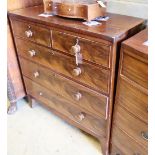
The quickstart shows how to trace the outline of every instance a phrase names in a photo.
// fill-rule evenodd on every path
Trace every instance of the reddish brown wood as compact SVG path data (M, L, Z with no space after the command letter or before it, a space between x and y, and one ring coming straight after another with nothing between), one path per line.
M25 91L24 89L22 80L20 72L16 55L14 47L14 45L10 28L9 23L7 26L8 30L7 37L8 44L7 49L7 72L8 82L7 80L8 86L8 98L10 102L10 106L8 112L9 114L13 113L17 110L16 103L17 101L25 96Z
M23 8L32 6L36 6L44 3L43 2L42 0L32 0L34 1L30 0L8 0L7 3L7 10L10 10L8 11L13 10L14 10Z
M139 31L141 27L144 23L144 20L139 18L135 18L128 16L121 15L108 13L106 15L110 17L110 18L111 19L106 22L102 22L102 24L97 26L90 27L83 24L82 21L76 20L72 20L55 16L47 18L38 16L39 14L43 13L43 6L37 6L39 7L34 7L23 9L13 11L9 12L9 16L13 19L21 19L25 20L39 23L50 27L59 29L59 31L66 30L70 31L71 32L75 32L78 34L83 34L85 37L90 36L115 42L119 40L124 39L128 34L132 35Z
M147 59L141 60L143 59L139 60L138 57L136 60L133 56L133 54L131 55L126 52L126 50L125 48L123 55L122 65L121 74L131 80L135 82L140 85L146 89L148 88L148 68L147 61L144 61Z
M142 44L148 39L147 33L147 29L123 42L121 51L119 72L117 88L116 95L114 112L113 119L111 142L112 144L111 151L113 155L115 147L124 154L129 155L136 153L147 155L148 143L148 92L147 88L148 82L148 47ZM119 127L122 130L118 130ZM123 143L120 142L123 141ZM124 148L123 146L124 143Z
M27 98L27 102L28 102L30 107L33 108L37 105L37 103L35 99L29 95L27 95L26 100Z
M109 87L110 83L109 78L110 74L109 70L99 68L88 63L84 62L81 65L77 66L76 67L75 58L56 52L38 45L32 44L34 43L24 41L20 39L16 39L17 51L19 55L24 57L30 60L43 65L53 70L66 76L67 78L71 78L76 81L84 84L90 87L100 91L106 94L109 94ZM78 67L81 71L82 72L78 75L77 76L74 72ZM31 57L29 51L35 50L36 54L36 55Z
M8 72L8 92L8 97L10 101L10 106L8 109L8 114L10 114L14 113L17 109L16 101L19 99L20 99L25 96L25 92L23 86L23 82L22 82L19 68L18 63L16 56L16 53L13 41L12 34L10 29L10 25L8 20L7 30L8 28L7 36L8 34L7 40L8 38L8 52L7 56L8 62L8 68L7 66ZM7 9L8 11L22 8L30 6L38 5L43 3L42 0L8 0L7 3Z
M144 147L147 147L147 140L142 136L142 132L148 133L148 131L147 124L138 119L133 115L129 113L123 108L121 106L117 106L116 104L115 109L116 113L113 123L128 134L129 136L134 138L135 140L136 141L140 143L142 145L144 145Z
M112 146L111 150L110 155L138 155L138 154L143 155L147 155L148 153L147 149L137 143L134 139L130 137L124 132L115 126L114 125L113 129L115 132L113 134L112 142Z
M95 136L100 140L103 152L104 155L109 155L109 145L111 126L111 121L113 106L113 101L115 85L115 73L117 56L120 42L123 40L139 31L142 27L144 20L132 17L122 16L124 15L106 14L111 18L106 22L101 22L100 26L89 27L85 25L79 20L71 20L54 16L47 18L37 16L44 11L42 6L34 7L20 10L9 13L12 24L17 21L28 23L37 27L51 32L50 37L53 46L47 48L47 44L43 44L35 40L31 40L25 37L21 34L17 35L14 30L14 34L18 55L22 68L23 74L30 79L28 83L25 81L28 94L48 107L56 114L73 125L74 125ZM79 41L80 48L83 55L83 59L82 64L76 65L75 60L75 56L69 51L71 47L74 53L77 48L74 43L78 37ZM84 95L83 102L74 102L70 95L75 92L78 88ZM86 113L86 121L79 123L76 122L77 117L72 117L79 112L81 113L80 118L82 120ZM39 69L41 76L37 78L32 77L33 69ZM44 91L45 96L37 95L40 90ZM102 109L104 111L99 110L101 100L103 100ZM55 32L63 32L62 36L67 37L65 41L60 34ZM27 66L25 61L29 61L31 67L27 64ZM106 121L105 118L105 107L106 109ZM40 35L41 36L45 33L43 31ZM106 106L104 105L107 100ZM43 37L37 37L41 39ZM58 75L55 77L52 75ZM86 103L83 106L82 103Z
M53 0L55 1L48 0L44 0L44 12L47 13L54 13L56 15L64 17L73 18L77 18L84 19L90 21L93 19L95 19L97 17L104 16L106 12L106 7L102 7L95 1L94 0L90 0L88 1L82 0L78 2L70 2L64 3L59 0ZM106 6L106 4L104 5Z
M23 37L27 39L35 42L45 46L51 47L50 31L49 29L44 29L46 28L36 26L36 24L34 24L26 22L15 21L12 23L13 29L13 31L16 36L18 36Z
M141 91L135 86L133 85L128 81L123 78L120 78L120 85L119 83L118 88L121 93L122 94L117 97L118 104L122 106L133 114L140 119L146 123L147 123L148 119L148 108L147 101L148 103L148 98L147 94Z
M85 111L78 108L70 104L69 101L64 98L58 94L43 87L28 79L24 77L24 79L26 87L28 94L32 96L39 101L44 102L42 103L46 104L52 108L66 116L73 121L77 123L78 123L82 124L80 125L92 132L96 135L101 136L105 136L104 130L105 132L106 121L102 119L97 118L90 115Z
M82 58L91 62L98 64L100 64L108 68L110 68L110 58L111 46L110 46L107 44L105 44L91 40L86 39L82 38L77 37L79 36L71 35L67 34L62 32L63 31L52 31L52 45L53 49L59 50L63 52L70 53L71 55L75 55L73 48L75 45L79 45L80 47L80 53L82 54ZM66 41L67 39L67 43Z
M67 79L57 74L46 68L22 58L20 58L20 62L23 74L25 76L29 78L50 90L54 91L57 93L58 92L65 98L71 101L71 103L76 104L79 106L80 106L87 110L91 113L106 119L107 115L107 112L106 107L108 103L108 99L107 97L97 93L97 92L91 90Z

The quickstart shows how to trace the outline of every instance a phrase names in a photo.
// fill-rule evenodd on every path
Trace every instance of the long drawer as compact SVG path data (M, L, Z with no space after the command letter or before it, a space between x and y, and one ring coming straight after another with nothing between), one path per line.
M51 47L51 37L50 30L46 28L41 27L35 24L26 22L13 20L13 22L12 20L13 31L16 36L23 37L28 40L30 40L45 46Z
M30 60L38 63L50 68L56 72L60 73L65 76L83 84L95 89L96 90L103 92L107 94L109 93L110 79L110 71L92 65L88 63L84 63L81 65L77 67L75 63L75 61L73 57L62 54L58 52L53 51L47 48L33 44L34 43L24 41L20 39L16 39L16 42L18 54Z
M147 149L140 145L133 139L131 138L118 128L115 126L113 126L112 139L111 151L110 155L145 155L149 154L147 153Z
M60 113L65 116L69 119L75 122L86 129L90 131L96 135L101 136L105 136L106 122L104 119L95 118L83 110L80 109L71 105L68 100L57 94L53 91L49 91L49 90L30 80L28 78L24 77L25 86L26 86L27 93L35 98L39 101L44 103L44 104Z
M36 82L53 91L57 92L61 95L62 95L73 103L77 104L77 105L82 107L86 110L92 113L105 119L107 118L107 116L108 108L107 110L108 104L108 98L105 96L97 93L85 87L63 77L40 65L29 61L23 58L20 58L20 62L22 70L23 75L24 75L29 78Z
M129 111L134 115L141 119L143 121L147 123L148 121L148 95L145 93L139 90L138 88L131 84L126 80L124 80L120 75L118 87L117 89L120 91L117 93L117 97L116 99L118 104L119 104Z
M65 32L55 31L53 29L52 34L52 46L54 49L69 53L73 55L74 55L74 52L72 50L73 47L76 47L76 45L79 45L80 49L80 53L82 54L83 59L90 61L94 63L102 65L108 68L110 68L110 46L105 44L101 43L95 41L82 38L81 38L77 36L64 33Z
M146 61L147 60L145 60L138 58L135 59L130 53L129 55L129 51L128 53L127 51L123 53L123 55L122 66L123 66L121 70L121 74L125 76L131 80L138 84L146 89L148 89L148 65Z
M138 142L142 145L146 147L147 147L148 143L148 139L147 141L148 135L148 128L147 124L141 121L137 118L125 110L121 107L117 105L115 105L115 109L114 116L115 114L114 121L113 123L125 132L132 137Z

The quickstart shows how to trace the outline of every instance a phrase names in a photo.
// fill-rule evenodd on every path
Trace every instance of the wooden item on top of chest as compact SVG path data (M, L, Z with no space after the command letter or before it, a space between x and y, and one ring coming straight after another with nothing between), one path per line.
M98 138L101 144L104 155L109 155L109 140L110 132L114 90L115 86L115 67L117 54L118 42L138 32L145 21L142 19L107 13L111 20L103 22L99 25L91 27L85 25L79 20L72 20L65 18L61 18L57 16L48 17L48 18L37 16L44 11L43 5L14 11L9 13L9 18L10 16L18 57L19 59L27 95L31 101L30 105L34 99L46 106L54 113L72 125L73 125ZM79 60L79 54L81 57Z
M44 0L44 12L47 13L52 13L59 16L70 18L76 18L83 19L89 21L98 17L101 17L105 15L106 11L106 1L104 4L101 0L99 3L96 1L92 0L88 1L84 0Z

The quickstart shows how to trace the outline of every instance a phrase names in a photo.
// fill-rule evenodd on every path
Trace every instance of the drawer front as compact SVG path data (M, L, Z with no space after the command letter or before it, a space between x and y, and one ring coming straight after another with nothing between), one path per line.
M148 64L145 62L143 62L125 53L123 53L123 57L122 66L121 74L122 74L131 80L135 82L141 86L147 89L148 87Z
M50 31L51 30L38 26L34 25L30 23L27 23L19 21L13 20L12 23L14 35L21 37L23 37L27 39L35 42L45 46L51 47L51 41L50 36L51 38Z
M74 103L83 108L91 113L101 117L105 119L107 118L107 113L108 109L106 108L108 103L108 98L89 89L67 79L57 74L46 68L39 65L26 60L27 59L21 58L20 57L20 62L23 74L27 77L40 84L49 89L58 93L67 99L71 101L71 103Z
M148 121L148 95L147 95L138 89L134 86L129 83L128 81L124 80L120 77L119 79L119 83L117 89L118 90L117 97L117 103L124 107L125 108L129 111L134 115L136 116L147 123Z
M69 53L73 55L74 55L75 48L71 48L73 47L77 47L74 45L78 44L80 47L80 52L82 55L83 59L90 61L94 63L102 65L108 68L110 68L110 46L106 45L102 44L104 43L100 43L93 41L88 40L80 38L79 38L75 36L60 32L56 31L53 31L52 34L52 44L53 48L61 51Z
M111 152L110 150L111 154L109 155L145 155L149 154L147 152L147 148L143 148L143 146L139 145L137 142L132 139L118 128L115 126L113 126L112 137L112 143Z
M68 4L62 5L62 4L58 2L59 3L53 2L52 3L52 7L56 9L51 10L55 13L54 14L61 16L73 18L75 18L75 14L76 16L76 18L81 18L87 16L87 11L86 7L80 6L82 5L77 5L76 8L72 5ZM69 7L69 11L68 9Z
M147 124L141 121L137 118L133 116L133 115L129 113L121 107L117 105L115 105L114 120L114 124L124 131L125 132L132 137L138 142L146 147L147 147L148 142L147 137L148 132L148 128Z
M35 46L33 43L27 42L22 41L18 39L16 41L18 54L27 58L29 58L28 59L41 64L55 71L60 73L69 78L71 78L76 81L95 89L106 93L107 95L109 91L110 74L111 73L107 70L96 67L87 63L83 63L83 64L77 67L73 58L73 57L66 56L58 52L53 51L49 49L37 45ZM32 50L34 52L35 50L35 55L32 54ZM30 54L29 52L30 50Z
M125 155L125 154L121 152L122 151L118 149L115 145L111 144L110 147L110 155ZM134 155L134 154L133 153L133 155Z
M52 91L50 91L47 89L28 79L24 77L24 81L26 86L27 93L35 98L39 101L43 102L44 104L62 114L68 118L69 119L77 123L81 126L97 135L102 136L106 135L105 134L106 122L104 119L98 119L92 116L76 107L71 105L68 100L65 99L61 96Z

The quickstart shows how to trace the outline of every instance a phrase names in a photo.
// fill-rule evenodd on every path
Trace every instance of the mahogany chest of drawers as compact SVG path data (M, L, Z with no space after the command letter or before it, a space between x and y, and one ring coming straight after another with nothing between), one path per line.
M148 135L148 77L148 48L146 45L142 44L148 40L147 32L147 28L138 34L123 42L121 52L119 72L117 89L115 102L112 128L111 147L111 155L147 155Z
M46 106L57 115L69 123L83 130L99 139L101 143L103 154L109 155L109 142L112 112L115 83L115 69L119 44L123 40L139 31L143 27L144 21L143 19L107 13L110 18L107 22L101 22L100 25L90 27L83 24L84 21L67 19L54 16L46 18L38 16L39 14L43 13L43 6L38 6L14 11L9 13L17 51L18 58L20 62L23 77L27 95L31 104L34 99Z

